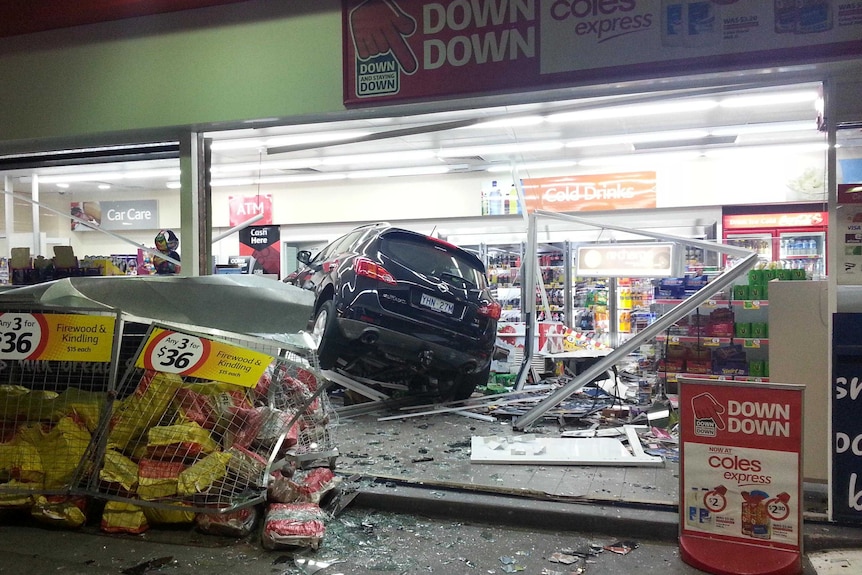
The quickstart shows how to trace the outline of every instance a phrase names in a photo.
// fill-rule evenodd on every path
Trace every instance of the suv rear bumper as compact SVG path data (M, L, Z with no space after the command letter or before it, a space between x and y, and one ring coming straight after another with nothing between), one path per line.
M408 363L433 371L443 371L467 374L477 373L486 369L490 363L493 346L487 351L478 351L472 352L447 347L406 334L357 320L338 318L336 323L340 337L346 345L362 346L356 349L362 354L372 347L375 351L399 358Z

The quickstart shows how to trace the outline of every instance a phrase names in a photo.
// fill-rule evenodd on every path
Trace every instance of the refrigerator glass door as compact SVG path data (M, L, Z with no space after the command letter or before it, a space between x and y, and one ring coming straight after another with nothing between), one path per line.
M824 232L781 232L779 236L779 260L783 269L804 269L808 278L822 278L825 274L825 259L826 249Z
M760 259L765 263L773 261L773 242L774 238L770 232L752 232L750 233L727 233L725 236L725 244L733 246L740 247L751 250L757 253ZM730 259L728 264L734 260Z

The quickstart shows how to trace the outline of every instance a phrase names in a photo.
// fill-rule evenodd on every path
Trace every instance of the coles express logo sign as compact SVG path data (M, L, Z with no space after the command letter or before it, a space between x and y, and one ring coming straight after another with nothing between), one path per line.
M571 24L576 35L583 38L593 38L600 43L622 36L651 29L658 18L651 12L642 8L637 0L555 0L550 3L549 14L551 19L558 22Z

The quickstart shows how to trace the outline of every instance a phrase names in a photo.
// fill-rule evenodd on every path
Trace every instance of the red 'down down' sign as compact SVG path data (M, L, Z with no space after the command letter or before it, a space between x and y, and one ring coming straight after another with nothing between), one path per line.
M680 492L680 548L682 558L688 563L707 572L725 575L740 573L786 575L801 573L802 521L801 459L803 420L803 386L694 379L681 379L679 396L681 457Z

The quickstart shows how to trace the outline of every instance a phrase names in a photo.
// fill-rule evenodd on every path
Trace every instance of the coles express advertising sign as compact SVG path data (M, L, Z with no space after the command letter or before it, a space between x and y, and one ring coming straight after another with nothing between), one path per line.
M805 2L780 2L741 0L670 1L658 0L342 0L342 25L344 60L344 100L346 104L398 99L425 99L440 96L522 90L538 87L558 87L586 81L642 77L646 74L690 73L693 68L702 72L727 68L731 62L760 66L807 62L812 58L845 57L862 52L862 24L857 3L825 0Z
M706 534L734 541L761 542L771 547L796 548L801 544L801 490L800 485L802 421L802 386L691 380L680 380L680 438L683 443L680 500L682 534Z

